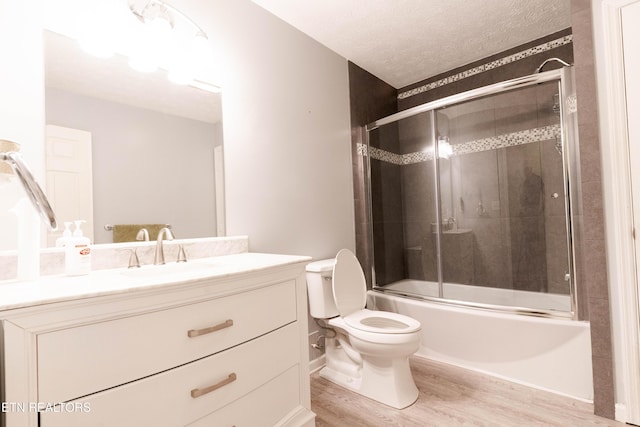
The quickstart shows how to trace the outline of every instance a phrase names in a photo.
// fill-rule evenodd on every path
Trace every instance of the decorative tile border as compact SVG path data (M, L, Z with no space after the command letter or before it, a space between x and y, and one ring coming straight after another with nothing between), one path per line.
M525 130L482 139L464 143L452 145L453 155L462 155L526 144L529 143L554 139L561 136L560 124L553 125Z
M432 151L420 151L422 152L417 152L406 154L402 156L403 165L407 165L411 164L424 162L428 161L433 160L434 155Z
M572 35L569 35L553 40L496 60L478 66L464 71L424 85L415 88L401 93L396 98L403 99L452 83L495 68L556 48L560 47L567 44L572 43Z
M371 158L376 159L381 161L398 165L404 165L404 155L397 154L393 153L377 148L373 147L369 147Z
M457 156L515 146L536 142L549 140L561 137L561 129L559 124L553 125L530 129L472 141L452 145L452 156ZM433 160L433 151L427 151L417 152L400 155L393 153L374 147L367 148L366 144L357 144L357 151L359 155L366 156L370 154L370 158L398 165L408 165Z

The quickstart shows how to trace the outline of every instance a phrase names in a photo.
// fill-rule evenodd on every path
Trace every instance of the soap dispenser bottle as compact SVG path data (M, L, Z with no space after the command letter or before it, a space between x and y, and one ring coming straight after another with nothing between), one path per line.
M90 273L91 269L91 256L90 239L84 236L80 226L85 220L76 220L73 235L65 247L65 271L67 275L85 275Z
M72 233L70 229L72 222L64 222L65 229L62 236L57 239L56 240L56 247L65 247L72 239Z

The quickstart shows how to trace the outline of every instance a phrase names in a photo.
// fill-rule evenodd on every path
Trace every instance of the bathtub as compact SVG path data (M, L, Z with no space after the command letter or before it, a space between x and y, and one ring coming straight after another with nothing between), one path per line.
M566 294L545 293L501 288L496 288L450 283L443 283L443 297L450 300L461 301L490 305L512 307L522 307L532 311L553 312L570 317L571 305L571 297ZM384 286L383 289L406 295L419 295L437 298L439 294L438 282L425 281L412 279L405 279Z
M382 292L369 290L367 295L368 307L403 314L419 320L422 325L422 337L421 346L416 355L425 358L447 363L480 372L525 385L590 402L593 400L590 329L588 322L509 314L413 299Z

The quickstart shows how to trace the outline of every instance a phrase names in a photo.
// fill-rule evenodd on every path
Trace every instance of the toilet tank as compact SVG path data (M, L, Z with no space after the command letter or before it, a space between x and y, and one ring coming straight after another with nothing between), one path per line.
M326 319L338 316L339 313L334 301L332 286L332 276L335 259L331 259L321 260L310 263L306 266L306 275L310 314L313 318Z

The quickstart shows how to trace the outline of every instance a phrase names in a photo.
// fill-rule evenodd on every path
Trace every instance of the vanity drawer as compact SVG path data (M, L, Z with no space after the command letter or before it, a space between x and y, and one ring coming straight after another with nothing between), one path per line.
M293 368L297 371L300 356L299 331L294 323L249 342L225 351L168 371L80 399L76 402L79 407L83 405L90 411L64 412L42 412L39 417L41 427L154 426L176 427L186 425L227 406ZM238 404L220 413L227 419L226 413L253 412L255 407ZM195 389L204 389L215 384L225 384L199 397L191 397ZM294 382L286 375L282 378L288 390L294 390L297 395L297 374ZM293 392L269 387L270 393L289 395ZM290 409L296 408L291 395L284 398ZM233 373L235 380L227 381Z
M296 320L296 298L295 281L291 280L252 291L189 305L37 335L38 383L38 400L42 402L63 402L93 393L163 371L215 353L252 339Z
M239 427L272 427L288 415L291 411L300 406L300 398L298 389L299 377L299 367L296 365L257 389L217 411L190 424L186 427L234 426Z

